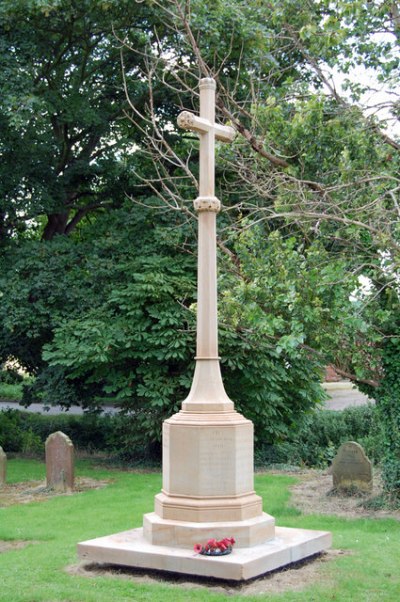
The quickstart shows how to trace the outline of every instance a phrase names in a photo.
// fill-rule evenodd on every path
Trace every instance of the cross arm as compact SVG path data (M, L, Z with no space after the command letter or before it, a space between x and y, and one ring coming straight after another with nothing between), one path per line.
M214 131L216 139L225 142L232 142L237 134L231 126L224 126L217 124L212 124L206 119L197 116L187 111L183 111L178 115L177 122L179 127L193 131L202 134L208 133Z

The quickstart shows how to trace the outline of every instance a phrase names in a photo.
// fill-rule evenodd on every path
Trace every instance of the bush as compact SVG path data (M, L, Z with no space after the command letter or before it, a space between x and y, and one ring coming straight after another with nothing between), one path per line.
M383 486L386 496L398 503L400 499L400 405L399 401L400 395L400 341L396 338L385 341L383 352L383 359L384 377L377 391L377 420L380 426L383 453L382 464L382 476Z
M0 399L8 401L21 401L23 393L21 384L14 384L2 382L0 380Z
M27 420L33 430L40 438L43 444L51 433L58 431L64 432L74 443L75 447L89 451L106 450L108 447L108 440L109 434L112 429L112 424L113 418L90 414L86 414L82 416L68 415L63 414L61 415L48 416L37 414L29 414Z
M11 367L0 370L0 399L11 401L21 401L23 397L23 387L32 384L35 380L29 376L24 376L18 372L19 371Z
M161 444L139 444L140 435L137 417L130 415L106 415L86 414L78 416L62 414L53 416L29 413L23 411L11 410L0 411L0 445L6 452L43 453L45 441L50 434L60 430L72 440L75 448L90 452L100 451L107 452L119 460L133 464L141 463L159 463L161 458Z
M141 431L139 422L136 415L127 413L128 414L119 414L113 417L112 427L107 439L107 446L114 456L123 462L131 465L140 464L153 465L154 463L160 464L162 456L162 446L161 442L155 441L151 442L145 441L140 437ZM157 415L154 419L155 428L157 428ZM150 410L147 414L151 415Z
M334 411L317 411L306 416L297 429L291 433L287 439L272 445L258 445L255 452L256 464L277 464L304 465L312 467L325 467L332 461L340 445L344 442L350 440L356 441L362 445L370 459L376 462L380 461L382 453L376 423L376 409L372 404L360 407L348 408L340 412Z
M53 416L33 414L18 410L7 410L0 413L0 445L6 451L31 453L44 452L44 444L48 436L55 431L61 431L70 437L76 448L90 452L101 451L106 452L115 458L131 465L160 463L162 446L158 443L145 443L140 440L140 422L134 414L123 414L102 416L91 414L76 416L66 414ZM380 461L383 453L378 430L376 416L377 411L374 406L368 405L363 407L349 408L341 412L329 411L317 411L304 417L302 423L284 440L268 445L257 442L255 456L256 465L286 464L293 465L305 465L311 467L325 467L331 462L339 447L345 441L354 440L362 445L370 459L376 462Z
M99 450L107 447L107 440L108 423L106 417L92 416L68 416L64 415L54 416L49 416L8 409L0 413L0 444L5 451L18 452L36 452L42 450L47 437L52 433L59 430L69 436L77 447L90 450L95 449Z
M10 452L38 453L41 448L41 439L29 423L30 421L25 418L24 413L17 410L8 410L0 412L0 445L5 451Z

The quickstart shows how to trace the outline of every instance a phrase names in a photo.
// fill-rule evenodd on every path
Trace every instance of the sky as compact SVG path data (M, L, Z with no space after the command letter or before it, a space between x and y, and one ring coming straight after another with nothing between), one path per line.
M400 107L400 88L399 73L393 73L392 81L383 83L378 81L376 70L360 65L356 66L348 74L344 74L337 69L333 69L329 72L339 94L344 97L349 98L350 92L344 89L344 84L347 79L360 84L369 90L361 96L360 104L367 115L376 115L379 120L386 122L384 129L391 137L400 137L400 120L390 113L390 107L396 102ZM385 42L391 42L394 54L398 54L398 49L397 42L393 34L387 33L376 33L371 36L376 43Z

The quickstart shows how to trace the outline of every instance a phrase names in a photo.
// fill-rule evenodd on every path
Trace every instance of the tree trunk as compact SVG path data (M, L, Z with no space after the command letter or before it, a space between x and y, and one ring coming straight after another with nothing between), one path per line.
M48 215L48 220L43 232L42 239L47 241L52 240L54 236L59 235L66 234L66 229L68 222L69 212L62 212Z

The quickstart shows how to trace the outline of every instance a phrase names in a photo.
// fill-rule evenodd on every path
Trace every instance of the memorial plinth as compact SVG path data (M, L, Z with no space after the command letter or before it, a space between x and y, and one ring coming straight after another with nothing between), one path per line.
M253 424L236 412L197 412L181 411L163 423L163 491L155 497L155 512L144 517L144 529L147 539L154 544L168 542L172 545L190 545L212 538L235 537L237 548L261 543L274 536L274 518L262 512L262 499L254 492L253 473Z
M140 528L89 541L79 545L80 558L85 561L120 565L152 570L160 570L168 572L238 581L247 580L292 563L314 555L330 546L329 534L325 532L277 527L275 537L262 544L235 550L229 556L211 557L195 555L192 548L184 547L173 547L151 545L144 536Z
M247 579L320 552L330 546L331 536L326 532L276 528L274 518L263 512L261 499L254 490L253 463L253 424L236 411L223 386L218 352L216 242L216 215L220 209L220 202L214 195L214 169L215 139L228 142L233 140L235 133L230 127L215 124L215 81L207 78L200 81L200 117L185 111L178 118L178 125L200 134L200 162L199 195L194 204L198 217L198 279L196 367L191 390L180 411L163 423L163 490L155 496L154 511L143 516L143 527L77 544L81 560L238 580ZM194 555L193 548L194 543L203 543L212 538L221 539L234 536L236 543L230 556L208 557Z

